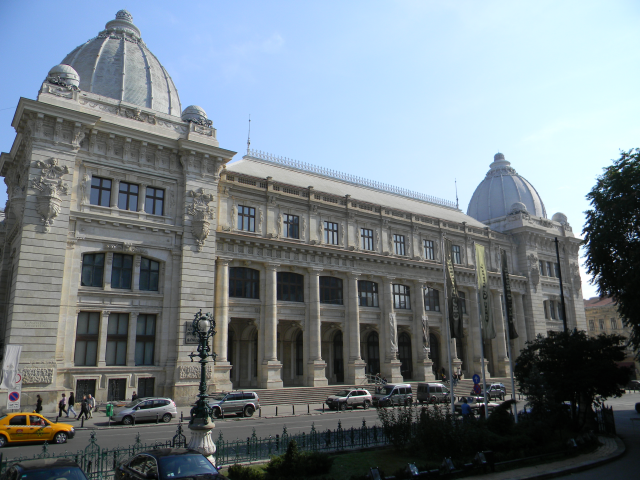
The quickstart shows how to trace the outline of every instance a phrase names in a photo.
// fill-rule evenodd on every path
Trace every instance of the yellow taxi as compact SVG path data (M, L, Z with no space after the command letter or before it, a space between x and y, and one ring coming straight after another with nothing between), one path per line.
M75 435L75 430L73 426L69 424L51 422L41 415L34 413L18 412L20 413L10 413L0 416L0 447L15 442L34 442L41 441L54 442L60 444L64 443Z

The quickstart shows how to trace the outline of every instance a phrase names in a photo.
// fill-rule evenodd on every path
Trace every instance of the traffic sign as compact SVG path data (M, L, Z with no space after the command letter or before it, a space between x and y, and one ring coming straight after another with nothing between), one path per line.
M480 380L480 376L478 374L474 374L472 378L474 384L479 384Z
M475 383L473 388L474 392L475 393L479 395L480 394L482 390L479 384L477 383Z
M20 391L14 390L8 392L7 403L7 409L19 409L20 407L20 399L21 395Z

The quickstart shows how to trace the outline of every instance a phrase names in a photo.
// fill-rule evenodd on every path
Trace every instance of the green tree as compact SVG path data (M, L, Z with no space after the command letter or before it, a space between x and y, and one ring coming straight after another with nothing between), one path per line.
M636 348L640 347L640 297L636 290L640 282L640 149L634 149L627 152L622 152L621 157L606 168L587 197L592 208L586 212L587 219L584 229L587 273L591 275L600 295L613 297L617 305L619 314L625 323L632 331L630 341Z
M625 367L618 367L617 363L625 358L625 338L619 335L600 335L596 337L590 337L583 331L575 330L571 332L550 332L547 338L539 335L533 342L529 342L518 358L514 372L522 393L528 396L534 411L546 416L562 415L562 402L571 402L571 417L574 429L579 430L593 419L593 406L598 396L605 398L621 396L624 392L623 387L629 381L630 371Z

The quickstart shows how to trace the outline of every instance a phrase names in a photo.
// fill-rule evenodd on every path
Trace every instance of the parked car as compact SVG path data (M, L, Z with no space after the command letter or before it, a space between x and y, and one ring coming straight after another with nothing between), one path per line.
M461 406L463 402L462 399L466 398L469 405L473 413L477 414L479 409L481 405L484 405L484 397L480 396L470 396L466 397L460 397L454 404L455 413L460 414L461 412ZM494 408L498 407L500 404L493 402L488 402L487 406L488 408L488 414L492 412Z
M506 394L506 387L501 383L492 383L487 389L487 397L490 399L497 398L504 401ZM480 393L476 394L473 390L470 393L471 396L484 396L481 387Z
M164 397L143 397L135 400L123 407L114 409L113 421L120 422L125 425L132 425L135 416L135 422L144 421L155 421L157 418L166 423L170 422L172 418L177 417L177 410L175 402L172 399Z
M222 392L209 395L208 405L212 408L214 417L218 418L224 415L234 414L246 417L251 417L254 413L260 407L258 394L253 392L234 391L236 392Z
M425 402L434 404L436 403L447 402L449 398L450 392L446 386L440 383L419 383L417 389L417 400L421 404Z
M15 442L28 442L41 441L54 442L59 444L66 443L68 438L73 438L75 434L75 430L73 426L69 424L52 422L39 414L20 412L18 413L11 413L0 416L0 447Z
M115 470L115 480L175 480L181 478L186 478L208 480L224 480L228 478L220 474L218 470L206 457L196 450L185 448L160 448L141 452L120 464Z
M412 388L410 384L387 384L377 388L372 397L373 405L382 407L398 405L409 405L413 403Z
M372 397L368 390L361 389L350 389L346 390L342 390L333 395L329 396L325 402L330 409L333 410L337 409L344 410L361 406L365 409L369 408L372 402Z
M8 467L4 474L0 478L3 480L47 480L51 479L78 480L87 480L86 476L78 464L71 459L63 458L53 459L44 459L20 461Z

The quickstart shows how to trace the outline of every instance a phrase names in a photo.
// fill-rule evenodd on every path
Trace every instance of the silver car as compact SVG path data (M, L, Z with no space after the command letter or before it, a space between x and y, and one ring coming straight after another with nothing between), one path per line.
M215 418L219 418L224 415L235 414L246 417L251 417L254 413L260 407L258 394L254 392L239 392L220 392L209 395L208 403L212 410L212 414Z
M154 421L158 419L166 423L170 422L172 418L177 417L177 409L175 403L172 399L164 397L144 397L135 400L125 406L115 410L112 420L116 422L121 422L125 425L129 425L133 423L135 417L135 422L144 421Z

